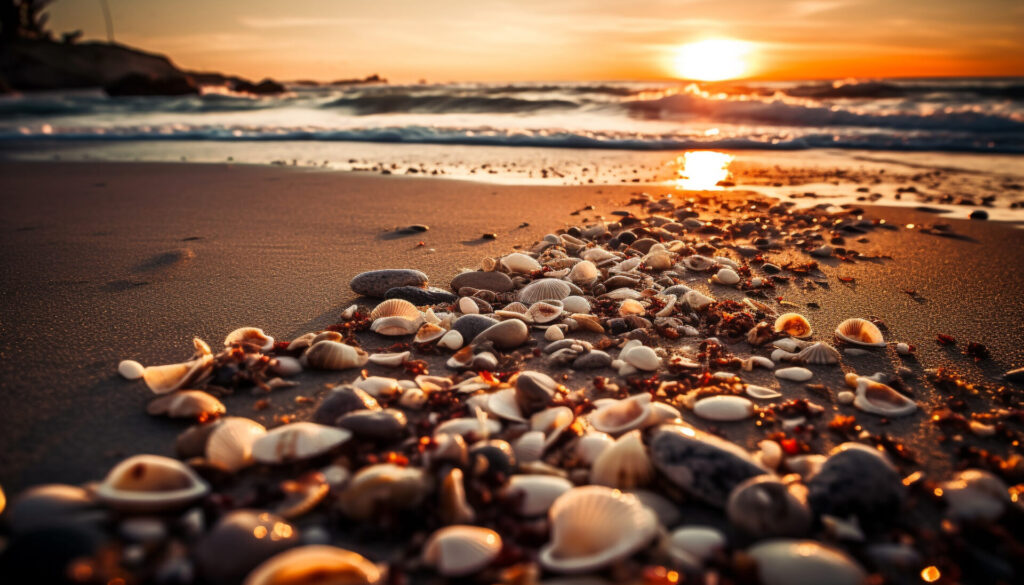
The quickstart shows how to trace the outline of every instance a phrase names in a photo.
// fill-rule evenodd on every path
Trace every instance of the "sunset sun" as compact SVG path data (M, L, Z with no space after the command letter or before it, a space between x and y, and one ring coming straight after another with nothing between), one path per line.
M737 78L748 74L750 69L749 57L752 49L751 43L726 39L710 39L682 45L676 50L673 64L676 75L683 78L704 81L717 81Z

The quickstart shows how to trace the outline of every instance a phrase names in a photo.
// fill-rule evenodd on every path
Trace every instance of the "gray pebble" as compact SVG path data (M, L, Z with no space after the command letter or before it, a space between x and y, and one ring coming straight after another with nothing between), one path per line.
M496 292L506 292L512 290L513 283L509 276L501 272L490 272L476 271L474 272L465 272L458 275L451 280L451 289L457 291L464 287L468 287Z
M383 269L364 272L354 277L350 283L350 288L358 294L369 297L382 298L388 290L396 287L409 286L426 287L428 282L427 275L417 270L407 269Z
M397 298L405 300L419 306L426 305L434 305L454 302L458 296L442 289L433 287L421 288L414 286L402 286L389 289L385 293L384 298L389 299Z

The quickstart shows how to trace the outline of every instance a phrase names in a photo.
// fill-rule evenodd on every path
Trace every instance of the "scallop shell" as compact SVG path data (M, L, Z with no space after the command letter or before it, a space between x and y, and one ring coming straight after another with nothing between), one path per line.
M528 305L544 300L561 300L570 295L572 289L566 282L553 279L541 279L530 284L521 289L518 294L518 299L522 302Z
M419 310L410 301L395 298L386 300L377 305L369 314L369 319L372 321L386 317L400 317L412 320L420 319L422 316Z
M428 343L439 339L446 334L447 330L437 325L429 323L424 323L417 332L414 338L414 342L419 343Z
M401 336L414 334L418 329L423 319L409 319L405 317L397 316L392 317L382 317L373 321L370 328L372 332L387 336Z
M590 483L597 485L601 485L624 490L630 490L647 485L653 477L654 471L651 462L641 438L639 430L634 430L621 436L609 447L602 452L593 463L590 476Z
M761 542L750 548L746 553L756 561L758 580L764 585L791 585L795 583L827 583L831 585L863 585L867 580L867 575L857 563L843 552L825 546L813 540L800 540L775 539Z
M280 553L268 559L254 569L245 580L243 585L297 585L305 583L340 583L366 585L376 584L382 581L382 575L380 569L366 558L354 552L332 546L320 545L306 545Z
M896 417L909 415L917 410L917 406L915 402L889 386L865 377L858 377L853 405L863 411L889 417Z
M531 273L542 269L542 267L538 261L532 257L526 254L520 252L516 252L508 255L501 258L501 265L511 272L522 273Z
M561 302L553 301L543 301L535 303L529 307L527 315L531 318L533 322L540 324L545 324L559 318L563 312L563 307Z
M573 484L565 478L548 475L512 475L503 491L504 497L516 503L516 512L522 516L529 517L538 516L547 514L554 501L563 494L573 488Z
M726 539L722 532L712 527L700 526L685 526L672 532L667 543L667 552L674 562L693 571L699 571L706 561L725 548L726 544Z
M585 486L572 489L560 496L551 507L549 514L551 525L551 541L540 550L540 562L545 568L557 572L580 572L599 569L629 556L647 544L656 534L658 523L654 514L633 495L602 486Z
M774 323L774 329L776 333L781 332L795 338L802 338L809 337L812 333L812 329L806 318L797 313L786 313L779 316Z
M266 429L260 424L249 419L238 417L228 417L220 421L207 440L205 450L207 460L230 471L234 472L250 464L252 460L252 446L255 441L266 434Z
M274 346L274 338L265 334L262 329L254 327L243 327L233 331L226 336L224 343L224 347L229 347L235 344L247 344L255 346L262 352L266 352L272 350Z
M501 536L495 531L482 527L466 525L456 525L442 528L433 533L424 546L422 555L425 562L435 567L440 574L447 577L456 577L468 575L481 570L497 558L502 548Z
M253 443L252 452L253 459L265 464L276 464L309 459L325 453L346 442L353 436L348 430L307 422L294 422L273 429Z
M166 415L173 418L196 418L205 419L221 415L226 412L225 406L215 397L205 392L194 390L185 390L157 397L147 405L147 412L152 415Z
M304 357L309 366L316 369L329 370L341 370L363 366L368 360L370 356L362 350L343 343L332 341L320 341L310 347Z
M145 369L140 362L132 360L123 360L118 365L118 373L127 380L136 380L143 377Z
M601 432L614 436L642 427L647 421L651 414L651 398L649 394L639 394L625 399L613 401L604 406L598 408L589 415L588 419L593 428Z
M840 360L840 353L835 348L828 344L823 342L816 342L806 347L789 360L798 363L821 365L837 364Z
M844 321L838 325L835 331L836 335L843 341L857 345L875 347L884 347L885 344L883 336L879 328L872 322L864 319L856 318L852 318Z
M95 493L99 499L115 509L136 512L151 512L181 508L203 497L209 490L209 486L190 468L178 460L156 455L136 455L117 464L97 487Z
M752 402L744 397L731 395L719 395L700 399L694 405L693 410L696 415L706 420L721 421L737 421L751 417L754 413L754 406Z
M800 367L781 368L774 372L776 377L787 380L798 382L803 382L809 380L813 377L813 372L805 368Z

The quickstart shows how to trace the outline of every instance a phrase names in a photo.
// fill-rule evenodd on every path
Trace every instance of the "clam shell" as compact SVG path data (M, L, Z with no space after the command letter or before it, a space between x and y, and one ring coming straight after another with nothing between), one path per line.
M287 377L293 376L301 373L302 369L301 363L298 359L288 356L278 356L271 362L270 369L274 374Z
M575 419L575 415L571 409L565 406L558 406L545 409L532 415L529 421L531 430L544 432L546 438L546 446L551 445L560 435L563 430L569 427Z
M758 543L746 551L756 562L759 581L764 585L791 585L795 583L827 583L831 585L863 585L867 579L866 573L856 562L844 553L811 540L798 540L776 539Z
M586 260L596 264L617 258L617 256L611 252L601 247L592 247L580 253L580 257L584 260Z
M136 512L148 512L177 509L185 506L203 497L209 490L209 486L189 467L177 460L155 455L136 455L118 463L95 489L96 497L114 509Z
M581 329L592 332L599 333L604 333L604 328L596 316L588 314L572 314L570 317Z
M329 370L340 370L363 366L368 361L369 357L363 350L343 343L332 341L321 341L312 345L304 356L309 366L316 369Z
M571 289L569 285L563 281L552 279L541 279L526 286L519 291L518 299L527 305L544 300L561 300L570 295Z
M643 304L636 300L632 299L625 299L619 304L618 312L620 316L637 315L641 315L645 314L646 310Z
M671 267L673 263L673 255L665 249L656 249L652 247L651 251L642 259L645 266L653 270L665 270Z
M838 325L835 332L838 338L845 342L863 346L878 347L884 347L885 344L883 336L879 328L872 322L864 319L856 318L852 318L844 321Z
M529 273L541 270L542 267L538 261L532 257L523 253L517 252L508 255L501 258L500 262L502 266L511 272L520 273Z
M560 340L564 338L563 326L555 325L551 325L545 329L544 339L548 341L555 341Z
M291 340L287 348L288 351L297 351L305 349L312 345L312 341L317 335L316 333L310 332Z
M799 367L792 367L788 368L783 368L776 370L774 373L777 378L798 382L803 382L809 380L813 377L813 372L805 368Z
M755 538L805 535L810 529L814 518L806 500L805 493L799 484L787 485L772 477L766 476L758 476L747 480L734 488L726 505L726 512L732 526Z
M716 263L711 259L701 255L692 255L683 259L682 262L686 268L698 272L706 271L712 268Z
M143 377L145 370L141 363L133 360L122 360L118 366L118 373L126 379L131 380L139 379Z
M609 447L602 452L593 463L590 476L590 483L625 490L630 490L647 485L653 477L654 471L638 430L634 430L621 436Z
M373 321L370 328L372 332L387 336L401 336L414 334L418 329L423 319L410 319L400 316L393 316L391 317L382 317Z
M643 298L642 292L626 287L621 288L616 288L602 295L601 298L607 298L615 300L635 300Z
M596 431L591 431L578 439L575 448L575 454L584 465L592 466L599 456L615 442L611 436L605 433Z
M640 370L649 371L654 371L658 369L661 363L660 359L652 348L641 345L637 345L623 350L620 354L619 358L628 364Z
M795 338L802 338L809 337L812 333L812 329L806 318L797 313L784 313L777 318L774 324L774 330L788 335Z
M563 494L573 488L573 484L565 478L548 475L512 475L503 491L504 497L516 503L516 512L522 516L529 517L538 516L547 514L553 503Z
M253 443L252 452L253 459L259 462L269 464L278 464L309 459L325 453L346 442L353 436L348 430L307 422L294 422L272 429Z
M448 331L437 325L429 323L424 323L417 332L414 338L414 342L419 343L428 343L440 339Z
M642 264L644 259L641 257L635 257L624 260L609 269L609 272L620 274L628 273L634 271Z
M576 284L585 285L596 281L600 276L600 272L595 264L587 259L574 265L568 274L568 279Z
M731 268L721 268L712 278L713 282L725 285L734 285L740 282L740 277L738 273Z
M206 441L205 453L208 461L235 473L252 462L252 446L255 441L266 434L266 429L260 424L249 419L238 417L230 417L222 419Z
M306 545L280 553L268 559L253 570L244 581L243 585L285 585L305 583L332 583L375 584L382 580L381 570L366 558L354 552L332 546L320 545Z
M525 343L529 337L529 330L525 324L519 320L508 320L499 322L484 330L471 341L474 345L486 341L493 342L494 346L499 349L513 349Z
M417 320L422 317L421 312L410 301L395 298L386 300L377 305L369 314L369 319L372 321L387 317L399 317L411 320Z
M517 460L521 463L526 463L540 460L543 453L545 445L545 436L543 432L539 431L528 431L516 439L512 444Z
M464 343L464 340L461 333L456 330L449 330L440 337L437 345L451 350L456 350L462 347Z
M205 392L194 390L185 390L157 397L147 405L147 413L154 415L164 414L173 418L198 418L205 419L221 415L226 412L225 406L215 397Z
M474 437L482 439L501 431L501 423L497 421L485 418L462 417L448 420L437 426L434 432L434 436L437 437L444 434L457 435L464 437Z
M532 304L529 308L527 315L531 318L533 323L544 324L553 321L561 316L563 312L563 307L561 302L553 301L543 301Z
M563 308L570 313L580 313L585 314L591 312L591 306L588 300L582 296L570 295L562 300Z
M329 330L320 332L314 335L310 342L310 346L324 340L339 342L343 341L343 336L338 332Z
M754 413L754 406L752 402L744 397L731 395L719 395L700 399L694 405L693 410L696 415L707 420L722 421L737 421L751 417Z
M599 569L629 556L644 546L655 536L658 524L654 514L633 495L602 486L585 486L571 489L560 496L551 507L549 514L551 525L551 541L540 550L540 562L548 570L571 573Z
M896 417L910 415L918 409L915 402L889 386L862 376L857 381L857 386L853 403L855 407L863 411L889 417Z
M468 575L482 569L496 559L502 548L501 536L495 531L482 527L466 525L456 525L442 528L433 533L424 546L422 555L425 562L435 567L440 574L447 577L456 577Z
M823 342L816 342L804 348L789 360L798 363L821 365L835 364L840 361L840 353L835 348L828 344Z
M684 294L682 301L692 309L697 310L702 310L714 302L714 299L695 290L692 290Z
M156 394L164 394L175 391L192 384L201 379L211 371L213 363L213 357L209 354L204 354L199 357L183 363L145 367L143 374L143 380L149 389Z
M649 394L640 394L621 400L616 400L598 408L589 415L588 419L592 427L598 431L616 436L631 430L641 428L647 421L651 414L651 398Z
M263 330L255 327L243 327L233 331L226 336L224 343L224 347L229 347L235 344L247 344L255 346L262 352L266 352L272 350L274 346L274 338L266 335Z
M381 353L369 355L367 360L371 363L387 367L399 367L410 357L411 353L410 351L403 351L405 352L393 353Z
M378 511L389 510L404 510L413 509L420 505L426 494L426 484L423 470L415 467L402 467L388 463L366 466L354 475L338 500L339 507L347 516L355 520L365 520L370 518Z
M489 395L487 401L487 411L497 417L516 422L526 422L516 400L516 392L515 388L505 388Z

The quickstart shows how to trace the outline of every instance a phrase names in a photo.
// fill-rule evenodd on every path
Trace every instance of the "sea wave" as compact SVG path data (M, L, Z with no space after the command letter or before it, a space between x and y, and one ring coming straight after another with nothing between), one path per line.
M518 113L535 112L543 110L572 110L580 107L579 103L566 99L527 99L504 96L497 97L474 95L458 95L401 93L403 94L365 95L339 98L323 105L330 108L345 108L358 115L388 114L395 113Z

